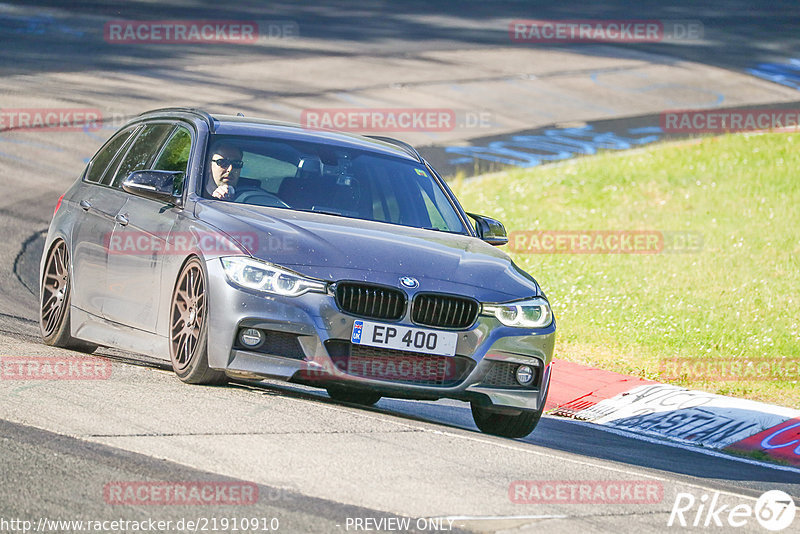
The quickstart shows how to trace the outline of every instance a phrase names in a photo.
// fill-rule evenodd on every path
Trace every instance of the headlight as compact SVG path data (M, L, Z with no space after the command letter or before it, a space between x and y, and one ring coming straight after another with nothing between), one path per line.
M491 315L495 317L503 324L507 326L526 328L541 328L549 326L552 321L552 312L548 302L544 298L538 297L514 302L495 304L484 304L482 310L482 315Z
M221 258L224 271L229 281L244 288L285 296L298 296L310 291L321 292L326 292L326 284L305 278L297 274L268 263L241 256L235 256Z

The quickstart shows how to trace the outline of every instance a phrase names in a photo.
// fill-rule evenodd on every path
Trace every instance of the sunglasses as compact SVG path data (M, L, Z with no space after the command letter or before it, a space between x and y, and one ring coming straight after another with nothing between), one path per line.
M243 160L235 160L224 158L213 159L212 161L222 168L227 168L231 166L235 169L241 169L243 166Z

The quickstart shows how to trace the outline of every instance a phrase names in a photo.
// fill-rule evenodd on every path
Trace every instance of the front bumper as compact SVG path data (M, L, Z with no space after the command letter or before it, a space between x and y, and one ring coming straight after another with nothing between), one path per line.
M354 321L360 318L341 312L330 294L307 293L298 297L279 297L243 290L229 284L218 261L209 261L207 265L209 278L208 347L209 365L213 368L227 371L233 375L253 375L287 380L323 387L331 383L345 384L349 387L379 392L382 396L415 399L431 399L450 398L472 402L497 411L516 413L520 410L543 410L548 388L555 335L555 321L547 328L534 330L506 327L493 317L482 316L467 330L458 330L456 357L469 363L458 378L437 385L355 374L331 354L333 345L349 344ZM256 328L296 339L300 349L293 354L247 350L235 343L238 332L243 327ZM536 379L527 387L487 378L501 365L506 371L518 365L530 365L536 372ZM415 326L407 316L395 323L377 320L372 321Z

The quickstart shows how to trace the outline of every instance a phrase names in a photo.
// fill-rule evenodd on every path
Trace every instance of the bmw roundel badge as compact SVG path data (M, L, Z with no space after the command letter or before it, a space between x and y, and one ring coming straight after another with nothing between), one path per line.
M418 280L412 277L405 276L407 277L404 277L400 278L400 281L401 285L407 288L412 289L416 288L420 285L419 284Z

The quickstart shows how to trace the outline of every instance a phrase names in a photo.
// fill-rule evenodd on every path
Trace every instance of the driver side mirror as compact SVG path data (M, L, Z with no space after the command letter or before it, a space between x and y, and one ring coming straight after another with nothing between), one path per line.
M479 238L488 243L495 246L500 246L508 243L508 239L506 229L501 222L491 218L471 213L467 213L471 218L475 220L475 229Z
M127 192L135 195L167 203L178 204L179 200L175 195L175 185L181 183L176 180L184 173L178 171L142 170L144 171L135 171L129 174L122 184L122 189Z

